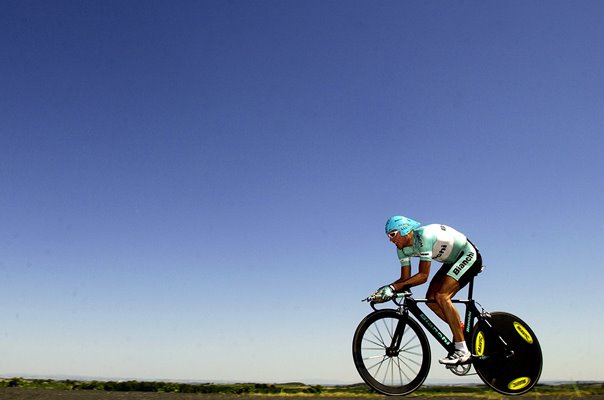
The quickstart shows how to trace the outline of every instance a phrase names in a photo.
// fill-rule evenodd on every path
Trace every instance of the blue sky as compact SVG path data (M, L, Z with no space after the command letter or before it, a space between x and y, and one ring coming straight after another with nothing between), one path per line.
M604 353L598 337L604 326L597 314L604 304L600 288L604 275L599 264L602 242L604 87L604 3L596 1L430 1L126 1L8 1L0 4L0 180L0 313L0 375L85 376L114 378L254 381L359 382L350 353L353 330L370 308L359 300L399 276L398 259L382 228L390 215L403 214L425 223L446 223L467 234L481 249L487 268L477 281L476 296L485 309L517 313L535 328L544 350L543 380L603 378L600 366ZM429 379L442 380L454 377L435 364ZM444 352L434 346L434 360Z

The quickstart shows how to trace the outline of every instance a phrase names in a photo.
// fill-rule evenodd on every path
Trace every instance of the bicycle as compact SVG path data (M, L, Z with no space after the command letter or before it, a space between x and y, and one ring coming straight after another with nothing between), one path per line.
M366 384L381 394L397 396L407 395L418 389L424 382L429 373L431 357L429 342L422 326L449 352L453 350L454 344L430 319L417 305L432 302L427 299L415 299L410 291L403 291L391 300L396 304L397 308L377 309L374 302L366 299L374 310L361 321L355 332L353 340L353 357L357 371ZM458 376L467 375L472 367L487 386L504 395L521 395L531 390L538 382L542 368L542 351L536 335L526 322L514 315L506 312L487 312L473 298L474 277L469 283L467 299L452 299L454 303L465 305L464 336L472 355L469 363L445 367Z

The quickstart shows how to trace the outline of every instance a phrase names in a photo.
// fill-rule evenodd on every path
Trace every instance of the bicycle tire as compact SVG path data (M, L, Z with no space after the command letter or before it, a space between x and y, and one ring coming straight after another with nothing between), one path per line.
M376 311L370 314L361 321L355 332L353 340L353 357L357 371L366 384L381 394L399 396L410 394L421 386L427 377L430 367L431 354L428 340L424 332L418 323L395 310L390 309ZM392 352L386 352L391 344L395 329L402 320L406 325L399 348Z
M541 373L543 360L541 348L536 335L526 322L512 314L504 312L494 312L485 320L479 320L473 330L471 345L474 355L473 366L484 383L499 393L506 395L521 395L531 390L537 383ZM498 336L504 340L507 346L502 343Z

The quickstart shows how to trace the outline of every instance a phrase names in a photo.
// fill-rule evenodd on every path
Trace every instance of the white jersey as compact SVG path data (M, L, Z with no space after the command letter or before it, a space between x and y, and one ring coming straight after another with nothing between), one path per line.
M466 236L452 228L448 226L436 224L421 226L414 230L414 241L412 245L397 250L401 266L406 266L410 265L410 257L418 257L422 260L435 260L442 263L452 263L460 256L468 241Z

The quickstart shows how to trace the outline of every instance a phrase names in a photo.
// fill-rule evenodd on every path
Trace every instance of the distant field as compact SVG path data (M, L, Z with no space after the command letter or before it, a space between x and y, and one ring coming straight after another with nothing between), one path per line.
M136 381L116 382L63 380L63 381L14 378L0 380L0 400L151 400L308 400L314 398L338 400L359 400L365 398L387 398L373 392L364 384L337 386L306 385L302 383L274 384L257 384L251 383L229 384L192 384L168 382L140 382ZM415 400L438 399L443 400L525 398L544 400L579 398L590 400L604 400L604 385L600 383L575 383L556 385L537 385L528 395L513 397L504 397L482 385L458 386L424 386L408 397Z
M91 390L81 391L76 391L52 389L4 388L0 388L0 399L5 400L308 400L313 398L334 399L334 396L313 395L299 396L259 395L238 395L167 393L127 392L108 392ZM604 394L588 394L558 393L540 394L536 392L527 395L515 397L505 397L494 393L478 395L465 395L457 393L446 394L442 392L437 395L426 393L420 390L407 398L418 400L438 399L447 400L504 399L532 399L547 400L577 398L588 400L604 400ZM359 400L359 397L343 397L337 396L337 400ZM387 399L387 397L375 395L375 398Z

